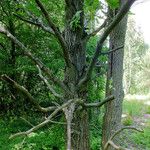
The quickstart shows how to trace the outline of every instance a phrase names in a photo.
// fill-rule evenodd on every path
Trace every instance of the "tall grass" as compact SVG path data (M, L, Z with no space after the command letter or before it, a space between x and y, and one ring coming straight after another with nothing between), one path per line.
M143 112L144 114L147 109L147 106L145 105L143 101L129 100L131 101L127 100L124 100L123 105L123 113L126 114L130 115L131 116L142 116Z

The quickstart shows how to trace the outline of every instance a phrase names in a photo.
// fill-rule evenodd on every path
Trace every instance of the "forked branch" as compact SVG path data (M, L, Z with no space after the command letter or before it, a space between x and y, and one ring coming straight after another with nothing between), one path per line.
M121 8L118 13L115 17L114 19L110 24L105 30L101 37L100 38L97 45L96 50L90 64L84 77L80 80L78 84L78 88L80 88L82 85L90 80L92 72L96 62L97 62L97 60L101 53L103 46L104 43L107 38L111 32L117 25L127 13L132 5L136 0L127 0L127 1Z
M38 27L51 34L54 35L54 34L50 28L45 25L44 24L42 21L37 18L33 19L30 19L30 20L22 17L22 16L15 14L14 15L14 16L21 20L22 21L23 21L27 23ZM33 18L33 17L32 16L32 18Z
M1 33L5 35L17 45L24 51L22 53L31 59L35 64L39 66L39 67L48 77L53 83L57 84L63 89L67 91L68 90L66 86L65 86L63 82L62 82L57 78L56 78L50 70L50 69L45 66L39 59L34 57L33 54L29 51L28 51L27 47L25 47L23 43L22 43L14 36L7 30L1 25L0 26L0 33Z
M16 82L10 78L6 75L2 75L1 78L1 79L5 81L21 92L24 96L26 96L31 103L32 104L40 111L43 112L47 112L52 111L57 108L54 106L45 108L40 106L39 104L29 92L26 88L20 85Z
M115 132L114 133L109 139L107 143L105 144L104 149L105 150L107 150L110 145L117 150L127 150L127 149L120 146L117 146L113 141L114 138L120 133L124 130L126 129L130 130L128 129L134 130L139 132L143 132L143 130L139 129L135 128L137 127L129 126L125 126L127 127L121 127L123 128L119 129Z
M88 108L90 108L95 107L93 108L97 107L101 107L102 106L106 103L113 100L114 98L114 96L112 95L108 97L107 97L103 100L101 102L93 103L85 103L82 105Z
M42 72L39 66L37 64L37 66L39 73L40 78L42 79L47 86L50 91L55 97L59 98L63 98L63 96L57 93L54 89L49 83L46 78L42 75Z
M93 36L94 36L99 32L105 27L106 27L107 23L107 19L105 19L105 20L102 24L101 26L100 26L94 31L86 36L86 39L88 39Z
M79 99L72 99L68 101L56 109L55 108L55 112L54 110L53 112L46 120L30 129L24 132L20 132L12 135L11 134L10 139L12 139L19 136L26 136L33 132L34 131L35 131L49 123L50 123L52 118L60 111L66 107L67 107L71 104L73 103L77 103L77 102L82 100Z
M35 0L36 3L40 9L48 23L48 24L54 32L56 36L57 37L59 42L61 46L63 51L64 59L68 67L70 65L69 54L67 49L68 49L67 45L61 33L58 28L58 26L57 28L53 22L52 22L50 17L46 9L43 4L42 4L40 0Z
M100 53L103 55L107 55L119 50L125 47L123 46L125 45L121 46L120 46L116 48L109 51L103 52Z

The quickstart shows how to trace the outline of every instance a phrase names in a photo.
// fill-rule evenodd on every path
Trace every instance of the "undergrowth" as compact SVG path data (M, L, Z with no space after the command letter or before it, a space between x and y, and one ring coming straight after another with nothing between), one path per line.
M9 137L12 134L21 131L25 131L31 128L31 126L27 124L22 120L18 118L16 118L12 120L0 120L0 130L1 128L0 137L0 150L52 150L53 148L57 149L58 147L60 150L64 150L64 142L63 133L63 129L62 125L58 125L58 124L47 126L34 133L32 133L27 137L20 137L13 139L10 140Z

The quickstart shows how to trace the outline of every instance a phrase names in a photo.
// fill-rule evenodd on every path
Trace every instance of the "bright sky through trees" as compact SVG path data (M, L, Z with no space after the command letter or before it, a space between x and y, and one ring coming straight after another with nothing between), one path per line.
M141 3L140 0L137 4L133 5L132 9L131 10L134 14L134 16L133 16L135 19L137 26L140 27L141 32L143 32L144 38L146 43L150 45L150 18L149 20L150 16L150 0L143 0Z

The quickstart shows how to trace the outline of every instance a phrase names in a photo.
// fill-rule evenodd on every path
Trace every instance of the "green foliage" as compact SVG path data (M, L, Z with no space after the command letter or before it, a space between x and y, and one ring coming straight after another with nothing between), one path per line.
M3 21L6 25L6 26L10 27L9 21L11 21L15 28L14 32L16 36L28 49L32 51L33 55L41 60L48 67L53 69L55 74L61 78L63 77L63 73L64 63L61 49L57 42L55 38L36 27L25 23L17 19L12 15L15 13L20 15L24 18L31 19L24 10L25 9L30 11L34 15L38 17L46 24L48 23L40 18L42 18L41 13L37 6L35 5L35 1L32 0L28 2L26 1L22 1L14 3L12 0L10 7L9 5L10 0L9 0L2 4L6 12L10 14L10 17L7 16L0 7L0 13L2 13L2 17ZM54 100L50 93L48 93L45 86L38 76L38 71L36 67L30 59L22 55L21 50L17 45L15 48L14 53L15 57L13 62L12 59L12 48L10 40L0 35L0 43L5 46L3 47L0 46L1 51L0 52L0 74L6 74L12 78L20 84L27 88L32 95L40 102ZM11 114L17 115L23 112L27 109L30 111L32 107L28 103L23 95L18 94L16 90L9 86L4 82L2 82L1 85L0 95L1 99L0 104L4 111L6 110L9 115ZM45 1L44 5L46 5L48 10L50 10L52 21L53 19L56 24L59 23L60 28L64 22L59 17L63 17L63 8L58 11L58 7L64 8L63 1L57 1L58 4L54 6L52 3L56 3L56 1ZM39 91L43 91L42 95ZM12 111L17 108L17 111ZM14 97L16 98L14 104ZM11 95L13 91L13 96ZM55 88L59 91L59 89ZM26 107L26 109L23 108Z
M53 22L57 24L57 26L62 27L64 24L64 1L60 0L54 1L56 0L46 1L48 0L43 0L42 2L46 8L46 9L49 13ZM30 12L35 16L36 16L42 20L45 24L47 24L46 20L42 18L41 10L39 10L34 0L29 0L31 1L23 0L25 1L20 1L18 4L17 8L19 8L17 14L21 15L22 16L27 17L27 13L24 10L24 9L29 11Z
M139 118L139 121L135 120L139 128L140 128L140 124L142 123L142 120L144 120L144 126L141 127L145 130L144 131L143 133L139 132L129 132L129 130L126 134L126 137L129 137L127 138L131 140L127 142L127 144L132 143L132 144L135 149L139 149L148 150L150 149L150 142L149 144L150 138L150 124L149 120L145 118L143 119L140 117L144 117L143 115L148 112L146 111L149 109L147 105L146 105L142 102L134 100L126 101L125 99L123 106L123 113L127 114L127 117L122 119L123 124L128 126L133 124L134 118ZM134 146L135 144L135 148Z
M94 102L95 100L99 101L104 97L105 85L106 80L105 76L106 70L105 66L101 66L103 67L98 68L100 67L95 67L95 69L93 73L93 80L89 85L88 90L89 94L89 98L90 102ZM93 55L97 41L98 41L98 37L92 37L88 42L86 49L87 51L87 59L86 57L87 63L89 63ZM106 59L106 56L101 56L99 59L99 63L106 63L104 62L108 59Z
M129 16L128 21L128 25L126 37L125 51L124 62L124 79L125 91L126 93L135 94L147 94L149 91L149 75L147 70L150 68L146 65L149 64L149 52L148 54L149 48L144 42L143 34L139 29L135 28L135 22L132 17L133 16Z
M55 146L59 148L61 150L65 150L64 145L63 130L60 126L62 125L51 125L44 128L35 133L31 133L28 137L24 138L23 137L19 137L12 140L10 140L8 139L10 135L19 131L24 131L30 128L31 127L22 120L17 118L10 120L0 120L0 126L1 130L0 135L0 149L5 150L34 150L32 149L41 150L52 150L52 147ZM31 119L33 124L37 123L37 120L41 121L37 118L37 116L34 116L29 119ZM32 121L36 118L36 121L34 122Z
M98 150L101 146L100 145L101 141L99 137L97 136L98 137L93 137L92 139L91 146L91 150Z
M78 28L81 28L80 23L80 16L82 12L83 11L77 11L75 15L73 17L70 23L70 25L73 31L74 31Z
M144 133L137 133L132 135L133 140L139 145L142 145L140 146L144 148L142 149L149 150L150 148L150 123L149 126L144 129Z
M133 120L132 116L128 115L124 118L123 117L122 124L125 126L131 126L133 124Z
M111 8L114 9L118 8L119 6L119 0L106 0L106 1Z
M147 108L146 113L149 114L150 114L150 106L147 106Z
M91 37L87 44L86 51L87 49L87 62L89 62L92 57L94 53L95 47L96 49L96 43L98 42L98 38L96 35L95 37Z
M138 116L142 115L142 113L144 108L142 107L145 107L143 103L144 102L136 101L137 100L132 100L128 101L124 100L123 107L123 113L128 114L131 116Z
M89 20L89 24L91 20L92 22L95 18L95 15L98 10L102 8L100 4L101 4L99 0L93 0L95 1L91 0L85 0L84 5L84 11L86 15L86 19Z
M96 110L99 112L97 115L95 113L95 118L94 116L90 123L90 132L91 130L90 134L91 146L91 150L96 150L100 148L101 146L100 147L101 143L102 131L103 115L102 111L98 110L100 111Z
M88 100L91 102L97 102L103 99L104 98L105 90L105 81L105 67L101 67L101 69L96 67L93 73L93 81L89 84L88 91L89 95L88 96ZM101 108L96 108L98 109L94 109L90 110L91 117L90 120L90 134L91 146L91 150L96 150L100 148L102 132L103 113L103 109ZM92 37L89 41L86 48L87 52L87 63L89 63L94 52L96 43L97 43L98 39L98 37ZM102 56L102 57L99 58L99 62L105 62L106 60L106 58ZM102 74L99 74L99 70L100 72ZM93 116L95 117L92 117Z

